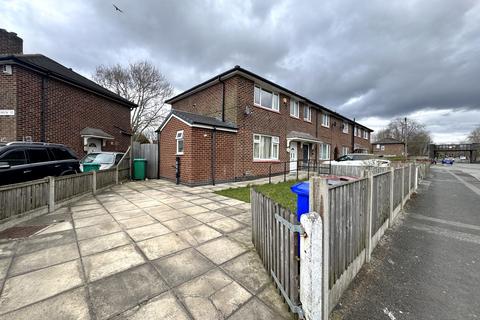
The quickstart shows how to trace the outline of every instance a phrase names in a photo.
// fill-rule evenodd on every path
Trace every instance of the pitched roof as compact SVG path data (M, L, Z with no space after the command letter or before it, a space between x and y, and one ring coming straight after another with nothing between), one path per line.
M372 143L373 144L403 144L405 143L396 139L387 137L387 138L382 139Z
M345 120L369 131L373 133L373 130L332 110L309 99L299 94L273 82L237 65L233 68L228 70L185 91L165 101L165 102L170 104L176 101L184 98L198 91L208 87L219 82L223 78L225 79L239 73L248 77L257 79L267 84L275 87L284 92L288 94L296 97L303 100L319 109L326 111L331 114L341 119Z
M41 54L14 54L12 55L0 55L0 61L15 63L21 65L31 68L38 72L45 73L64 81L68 82L106 97L109 98L129 107L137 107L136 104L105 88L99 85L93 81L81 75L53 60Z
M170 113L166 118L157 131L161 131L164 126L172 117L176 117L182 120L192 126L201 125L218 128L222 128L235 130L238 128L235 124L228 122L224 122L216 118L188 112L173 109Z
M113 139L114 137L101 129L97 128L86 127L80 131L80 135L83 136L88 136L100 138L109 139Z

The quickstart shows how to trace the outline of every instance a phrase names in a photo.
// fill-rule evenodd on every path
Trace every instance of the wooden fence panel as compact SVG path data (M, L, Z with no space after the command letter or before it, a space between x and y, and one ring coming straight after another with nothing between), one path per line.
M269 273L277 279L281 288L286 294L293 305L299 305L299 242L298 234L292 231L284 224L278 221L275 217L276 213L282 218L292 224L299 224L296 219L296 215L289 210L280 206L272 200L252 188L251 193L252 223L252 241L265 267Z
M409 192L409 169L407 165L405 168L404 166L404 192L403 197L404 199L408 196Z
M366 198L367 196L367 178L331 187L329 190L330 195L329 222L330 237L329 246L329 288L332 289L336 282L350 265L361 253L365 247L365 241L367 206Z
M4 186L0 187L0 220L7 219L17 215L48 206L48 191L49 185L48 178L26 182Z
M394 209L401 205L402 197L403 197L402 192L402 168L396 168L394 172L394 201L393 205Z
M59 202L65 200L93 191L92 184L93 172L87 172L73 175L69 175L55 178L55 202Z
M147 178L154 179L158 178L158 144L141 144L137 142L134 142L133 147L133 158L141 158L147 160Z
M96 174L96 189L100 189L105 187L116 183L116 179L117 169L118 168L114 167L106 170L97 171Z
M373 176L373 199L372 208L373 206L372 215L372 235L376 233L389 217L390 209L390 186L391 172L387 172Z

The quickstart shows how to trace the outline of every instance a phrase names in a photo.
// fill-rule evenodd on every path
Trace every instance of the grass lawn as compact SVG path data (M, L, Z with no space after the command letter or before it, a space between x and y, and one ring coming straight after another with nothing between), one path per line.
M296 203L297 199L295 194L291 192L290 187L299 181L294 180L292 181L282 182L275 184L268 184L252 186L259 192L260 192L278 203L282 206L289 209L293 212L297 211L296 210ZM250 186L246 186L248 187L232 188L214 192L227 197L228 197L240 200L246 202L250 203Z

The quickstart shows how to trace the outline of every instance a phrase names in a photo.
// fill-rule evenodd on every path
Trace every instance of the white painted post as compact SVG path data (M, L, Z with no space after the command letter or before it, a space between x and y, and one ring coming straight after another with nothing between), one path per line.
M412 192L411 187L411 183L412 177L411 173L412 169L411 171L412 164L410 163L408 167L408 172L409 176L408 183L408 187L409 193L408 192L408 197L409 199Z
M48 177L49 183L49 195L48 210L50 213L55 211L55 181L54 177L50 176Z
M368 263L371 259L372 245L371 246L372 235L372 226L373 204L373 174L370 170L364 174L368 178L367 189L367 212L365 240L366 246L366 257L365 261Z
M329 206L330 202L329 197L329 189L327 180L319 176L310 178L309 203L309 212L316 212L321 216L322 227L321 242L312 242L315 246L312 251L318 250L323 253L321 261L322 267L312 266L314 272L318 272L321 277L321 282L317 283L311 282L312 290L321 290L321 293L317 292L312 296L321 298L321 304L316 306L311 306L309 310L317 310L315 314L319 315L318 308L321 308L321 318L310 318L317 320L317 319L328 320L329 314L329 285L328 281L329 277L329 241L330 237L329 230ZM318 229L316 232L318 237Z
M402 166L402 185L401 202L401 209L403 212L404 205L405 183L405 166Z
M301 224L304 229L305 233L304 237L300 237L300 299L305 319L308 320L322 320L323 308L323 286L322 282L323 270L323 225L321 216L316 212L311 212L301 216Z
M389 226L390 228L393 224L394 220L393 212L394 214L394 186L395 170L392 166L390 169L390 203L389 222Z
M97 190L97 173L94 169L92 172L92 191L93 195L95 195Z
M419 166L415 165L415 178L414 191L416 192L418 188L419 178L418 179L419 175Z

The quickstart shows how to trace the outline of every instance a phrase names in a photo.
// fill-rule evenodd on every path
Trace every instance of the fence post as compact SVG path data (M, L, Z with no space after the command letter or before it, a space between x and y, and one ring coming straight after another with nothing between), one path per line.
M301 215L301 224L304 229L305 235L300 238L300 299L305 319L308 320L319 320L326 319L322 316L323 308L323 284L322 280L323 274L323 225L321 216L317 212L313 211L306 214ZM328 286L328 278L327 283Z
M316 212L321 216L323 228L322 239L322 248L323 256L321 265L324 267L316 270L321 270L321 272L313 270L321 274L322 279L321 284L321 288L316 288L317 290L321 289L321 293L316 293L316 296L320 295L322 301L321 305L316 306L316 308L321 308L321 318L314 318L317 319L328 320L329 312L329 241L330 237L329 226L330 206L329 189L327 180L317 176L315 176L310 179L309 201L309 212ZM302 285L299 289L302 290Z
M419 166L415 165L415 172L414 170L415 176L414 191L417 191L418 187L419 180L418 175L419 177Z
M48 177L49 183L49 196L48 209L49 213L54 212L55 208L55 181L54 177L50 176Z
M390 170L390 209L389 222L389 226L390 228L393 224L393 222L394 216L393 218L394 208L394 190L395 168L391 167Z
M405 166L402 166L402 177L401 182L402 180L401 195L401 210L403 211L404 206L405 190Z
M284 173L283 171L284 175L284 182L286 182L286 174L287 164L285 161L284 166Z
M115 184L118 185L119 183L119 169L117 164L115 174Z
M408 198L410 198L410 195L412 191L411 188L412 172L411 168L412 170L412 164L410 163L408 167L408 172L409 176L408 181Z
M367 177L367 215L365 232L366 256L366 263L370 262L372 249L371 243L372 237L372 225L373 203L373 173L370 171L366 171L364 175Z
M270 163L269 168L269 184L271 184L271 177L272 172L271 168L272 170L272 166Z
M92 172L92 192L94 196L96 194L97 186L97 173L94 169Z

